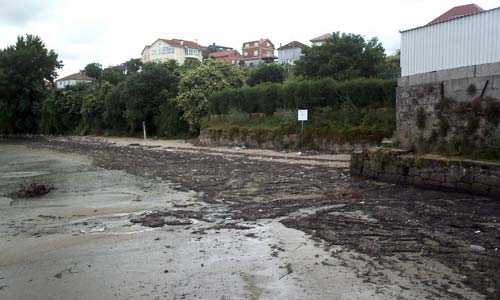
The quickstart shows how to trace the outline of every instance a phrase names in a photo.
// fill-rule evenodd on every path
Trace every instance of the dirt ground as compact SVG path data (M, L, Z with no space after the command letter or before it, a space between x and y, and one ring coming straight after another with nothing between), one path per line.
M244 253L262 263L265 250L255 247L256 241L266 243L267 259L287 258L277 266L279 274L258 277L248 269L259 263L243 264L240 278L246 288L240 295L227 287L212 291L199 291L194 297L193 286L210 286L210 276L201 276L199 270L190 273L194 280L177 294L163 294L155 298L148 294L145 299L314 299L500 299L500 252L500 202L494 199L440 191L424 190L409 186L399 186L350 177L348 166L349 155L330 155L285 153L259 150L196 147L182 142L152 141L144 142L132 139L117 139L61 137L1 140L0 145L19 145L89 158L89 166L125 173L152 181L146 190L167 181L176 193L186 193L190 201L171 200L133 211L141 213L128 214L126 222L135 228L174 230L177 246L187 236L209 244L214 242L227 251L219 254L219 259L227 263ZM9 276L1 273L2 266L14 268L10 258L0 256L0 298L13 284L3 283ZM8 223L10 230L2 229L0 233L14 241L19 237L19 230L12 229L16 224ZM268 272L272 262L266 262L260 272ZM211 276L218 276L229 270L214 270ZM192 250L184 247L188 262ZM63 278L74 269L61 270ZM38 218L30 226L37 227ZM3 221L0 230L8 224ZM222 232L226 238L217 237ZM127 295L141 296L131 292ZM208 251L202 246L199 251ZM57 181L54 186L57 193Z

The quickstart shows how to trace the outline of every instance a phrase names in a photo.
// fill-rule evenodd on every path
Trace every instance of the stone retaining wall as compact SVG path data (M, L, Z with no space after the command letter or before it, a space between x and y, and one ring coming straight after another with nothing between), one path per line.
M297 150L301 149L301 137L299 133L267 129L249 129L241 128L219 129L210 128L202 130L198 139L200 144L206 146L219 146L240 147L266 149L281 150ZM356 150L360 150L379 145L383 138L383 134L375 134L367 136L353 138L354 142L347 142L337 137L333 134L324 133L309 130L304 137L304 149L311 149L331 153L350 153Z
M500 198L500 164L462 159L450 159L432 155L418 156L403 150L384 148L371 148L353 153L351 157L351 174L355 176L360 176L372 178L383 181L400 184L412 184L423 187L452 190L487 196L495 198Z
M499 138L497 133L492 133L499 128L498 121L500 114L500 63L492 63L492 64L478 65L414 75L400 78L398 83L396 107L397 127L396 136L400 146L404 148L415 148L424 142L434 144L467 144L480 147Z

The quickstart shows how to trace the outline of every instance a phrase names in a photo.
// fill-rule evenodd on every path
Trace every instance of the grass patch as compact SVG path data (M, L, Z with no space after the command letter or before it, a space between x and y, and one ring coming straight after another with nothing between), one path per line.
M379 132L387 133L387 136L391 136L396 127L395 108L364 108L359 110L353 107L349 107L338 109L333 109L328 107L309 109L309 120L304 122L305 129L315 129L327 132L338 133L343 135L352 136L364 133ZM300 130L301 125L297 118L297 111L279 111L271 115L267 115L259 113L252 114L235 112L223 115L212 116L203 120L202 128L223 129L237 128L257 129Z

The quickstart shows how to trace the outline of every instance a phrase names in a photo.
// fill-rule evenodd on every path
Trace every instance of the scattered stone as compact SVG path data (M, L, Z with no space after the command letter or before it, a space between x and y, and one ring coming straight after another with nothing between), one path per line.
M481 252L487 250L483 247L478 245L472 245L470 246L471 250Z

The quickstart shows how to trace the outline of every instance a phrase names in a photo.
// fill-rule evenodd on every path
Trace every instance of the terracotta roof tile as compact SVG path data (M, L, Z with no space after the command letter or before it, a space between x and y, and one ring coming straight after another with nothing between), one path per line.
M90 80L94 81L97 79L88 76L84 74L80 73L76 73L65 77L61 78L57 80L56 81L74 80Z
M162 38L158 39L170 45L174 46L181 47L185 46L198 49L203 49L203 47L196 43L191 41L178 39L160 39Z
M236 56L241 56L241 54L236 50L226 50L228 51L214 52L209 54L209 56L214 57L212 58L217 58L229 56L235 55Z
M482 8L475 4L466 4L468 5L457 6L452 8L440 16L429 23L427 25L443 22L459 17L463 16L470 15L483 11L483 9Z

